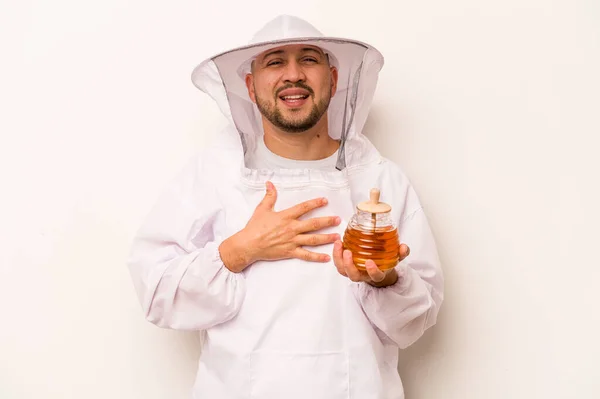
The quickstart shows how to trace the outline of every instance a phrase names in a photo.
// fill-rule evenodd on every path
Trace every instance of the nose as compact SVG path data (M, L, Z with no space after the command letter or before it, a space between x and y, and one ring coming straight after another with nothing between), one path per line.
M295 60L291 60L286 64L282 78L285 82L289 82L294 83L300 81L305 81L306 77L303 69L301 65Z

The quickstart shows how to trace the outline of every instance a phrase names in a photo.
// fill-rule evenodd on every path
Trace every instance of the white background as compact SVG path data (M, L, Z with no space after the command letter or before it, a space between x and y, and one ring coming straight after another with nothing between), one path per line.
M383 154L402 166L418 190L437 239L447 280L446 299L437 325L419 343L403 352L400 366L408 399L600 398L600 262L599 258L600 194L600 4L597 0L393 1L246 1L234 2L111 0L88 2L71 0L3 2L0 9L0 398L95 399L189 398L199 352L195 335L162 330L144 321L125 266L130 240L160 190L196 149L212 138L224 121L216 106L190 83L191 68L211 54L247 42L253 32L279 13L293 13L312 22L327 35L357 38L377 46L387 58L366 132Z

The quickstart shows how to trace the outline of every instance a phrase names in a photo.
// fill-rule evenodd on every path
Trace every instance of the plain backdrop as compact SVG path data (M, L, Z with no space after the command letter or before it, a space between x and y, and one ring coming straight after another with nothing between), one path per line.
M597 0L391 1L308 0L296 2L268 1L231 2L122 0L86 1L64 0L1 1L0 21L0 398L5 399L164 399L190 398L199 350L196 334L162 330L144 321L125 264L131 238L162 188L196 150L212 139L225 122L214 103L190 84L191 69L207 56L247 42L255 30L280 13L291 13L307 19L328 35L354 38L376 45L386 58L366 132L382 153L402 166L418 191L438 242L446 277L446 297L438 324L416 344L403 352L400 366L408 399L600 398L600 262L599 258L600 194L600 4Z

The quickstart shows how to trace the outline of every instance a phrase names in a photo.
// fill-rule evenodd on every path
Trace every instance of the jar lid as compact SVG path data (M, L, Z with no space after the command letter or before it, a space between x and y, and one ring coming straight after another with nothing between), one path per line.
M376 188L370 189L370 199L371 200L359 203L357 207L359 210L371 213L377 214L382 213L386 213L391 211L391 206L383 202L379 202L380 194L380 190Z

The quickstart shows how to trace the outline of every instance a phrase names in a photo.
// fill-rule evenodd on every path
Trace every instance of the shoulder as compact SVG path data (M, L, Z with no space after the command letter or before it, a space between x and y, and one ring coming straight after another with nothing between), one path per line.
M378 163L382 194L385 190L388 194L387 196L382 195L382 198L388 198L392 206L396 208L397 217L400 221L404 220L417 212L422 211L422 205L417 192L409 177L399 164L382 156Z
M235 177L239 170L243 161L243 153L241 148L237 148L228 144L222 140L215 140L194 152L187 160L179 172L178 178L186 181L204 185L220 184L226 182L230 179Z
M232 176L231 170L238 165L226 153L217 151L213 148L208 146L197 150L193 153L183 162L181 166L167 181L162 190L162 196L171 198L178 199L181 205L209 201L216 196L217 190L220 186L227 185L230 178L227 176Z
M401 166L397 163L383 156L380 156L379 165L381 172L392 178L397 181L397 184L404 185L408 187L411 186L411 182L407 175Z

